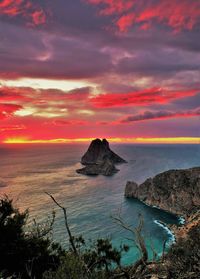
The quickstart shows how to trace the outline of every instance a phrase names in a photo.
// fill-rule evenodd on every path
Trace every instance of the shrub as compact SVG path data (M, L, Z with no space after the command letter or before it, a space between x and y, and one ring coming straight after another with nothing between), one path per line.
M12 275L13 277L28 278L42 278L42 273L46 270L52 268L54 271L59 263L59 258L62 250L58 244L53 244L49 237L43 232L39 233L40 229L38 228L36 233L33 231L29 233L25 233L25 227L28 215L28 211L21 212L13 207L12 202L8 197L6 197L0 200L0 253L1 257L0 266L0 270L4 277Z
M168 269L170 278L179 279L189 279L193 279L200 278L200 224L198 224L190 229L186 238L182 238L177 241L177 243L172 246L167 256L168 262L169 260Z

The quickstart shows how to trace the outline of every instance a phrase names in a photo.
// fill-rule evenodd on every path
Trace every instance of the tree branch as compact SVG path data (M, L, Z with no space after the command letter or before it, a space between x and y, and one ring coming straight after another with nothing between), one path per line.
M60 205L55 199L52 195L47 192L45 192L53 201L57 206L63 210L65 222L65 227L66 227L69 238L69 241L71 245L73 251L77 256L78 254L76 247L74 243L74 238L71 233L68 223L66 208Z

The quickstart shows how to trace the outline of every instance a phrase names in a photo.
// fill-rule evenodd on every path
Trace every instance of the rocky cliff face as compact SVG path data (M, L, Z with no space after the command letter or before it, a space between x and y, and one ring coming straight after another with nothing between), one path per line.
M106 176L110 176L112 175L118 171L115 166L116 163L125 163L126 161L116 154L110 149L108 141L106 139L100 140L101 139L96 139L91 142L91 143L87 151L83 156L81 159L81 163L86 166L85 167L77 170L77 173L88 175L96 175L101 174Z
M182 215L186 217L192 213L200 208L200 167L193 168L184 170L170 170L157 175L155 177L147 179L145 182L138 186L135 182L127 182L125 193L125 197L131 197L136 198L147 204L151 206L156 206L167 211L171 212L175 214Z
M171 226L172 231L175 233L176 239L186 238L187 236L194 227L199 227L200 229L200 211L199 209L195 211L189 216L188 217L184 226L178 226L178 227L174 225Z
M152 279L167 278L199 278L200 264L199 246L200 221L200 167L195 168L180 170L170 170L159 174L152 178L147 179L144 183L138 185L134 182L127 182L124 196L136 198L151 206L155 206L175 214L181 215L185 217L185 224L182 226L177 226L173 225L169 226L175 235L176 243L172 246L167 254L163 254L162 261L155 262L155 261L145 266L149 267L136 278L144 278L143 274L148 275L147 277Z

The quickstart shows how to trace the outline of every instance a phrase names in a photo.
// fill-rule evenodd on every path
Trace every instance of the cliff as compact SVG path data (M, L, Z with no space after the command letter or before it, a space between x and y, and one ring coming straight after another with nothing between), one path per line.
M125 196L129 198L130 197L136 198L150 206L155 206L175 214L182 215L186 217L200 208L200 167L190 168L192 169L178 170L170 170L159 174L152 178L147 179L145 182L139 185L134 182L127 182L125 192Z
M176 240L183 239L187 238L187 237L190 233L191 230L196 227L200 228L200 211L199 209L195 211L191 214L191 215L187 217L186 224L185 222L184 226L174 226L176 225L171 226L171 228L175 234L176 238Z
M152 178L150 178L140 185L134 182L127 182L125 190L125 196L128 198L136 198L150 206L157 206L157 207L175 214L184 216L185 220L185 224L182 226L177 226L173 225L169 227L173 232L177 241L172 245L167 253L164 253L159 261L154 261L146 266L142 272L134 278L148 278L153 279L166 278L191 278L195 279L199 278L200 270L200 256L199 252L200 244L200 167L196 167L191 169L179 170L170 170L159 174Z

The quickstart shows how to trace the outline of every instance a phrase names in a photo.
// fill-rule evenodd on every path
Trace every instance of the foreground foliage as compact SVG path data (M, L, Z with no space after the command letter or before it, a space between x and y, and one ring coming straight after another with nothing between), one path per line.
M42 275L45 270L50 269L55 270L60 261L60 255L62 254L62 250L59 245L54 243L46 236L50 229L46 230L45 226L42 228L33 228L31 232L25 233L24 229L28 215L28 211L21 213L13 207L12 200L5 198L0 200L0 253L1 257L0 264L0 270L3 277L10 276L24 278L30 278L31 275L34 278L42 278Z
M109 239L99 239L89 248L85 248L85 240L81 237L74 238L71 234L71 243L73 247L66 251L63 250L58 243L54 243L51 238L50 232L51 232L54 219L54 215L52 221L42 226L36 223L35 221L30 231L25 230L25 226L28 218L28 211L21 212L13 207L12 201L7 197L0 200L0 253L1 257L0 264L0 278L6 278L10 276L13 278L34 278L38 279L43 278L43 273L45 272L44 278L84 278L84 274L90 276L94 273L96 277L98 273L104 274L104 270L108 273L109 269L112 264L119 265L121 257L121 252L128 248L124 247L119 250L113 248Z
M0 199L0 253L1 257L0 264L0 278L43 279L110 279L114 278L137 279L141 279L146 278L153 279L200 279L200 224L198 223L191 227L186 237L180 239L172 246L168 252L161 257L159 261L149 261L148 254L141 232L142 226L142 221L135 230L129 226L119 217L115 218L115 221L132 234L132 238L136 240L136 245L141 253L141 258L130 266L126 267L121 266L120 262L122 253L127 251L128 247L124 246L119 249L114 248L109 239L98 239L89 246L85 242L82 236L74 237L71 233L67 218L66 210L51 196L53 200L64 212L65 223L69 238L70 249L64 251L58 243L54 243L51 236L52 227L55 215L54 214L51 220L41 226L34 221L34 223L30 230L25 229L28 216L28 211L21 212L13 207L12 201L7 197Z
M192 227L188 234L187 238L180 238L175 245L172 246L167 256L167 260L169 261L168 268L168 273L171 278L179 279L180 278L185 279L200 278L200 225L197 225Z

